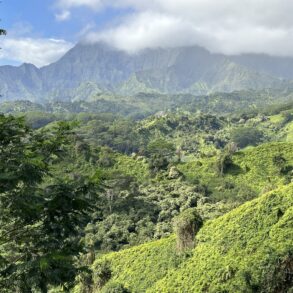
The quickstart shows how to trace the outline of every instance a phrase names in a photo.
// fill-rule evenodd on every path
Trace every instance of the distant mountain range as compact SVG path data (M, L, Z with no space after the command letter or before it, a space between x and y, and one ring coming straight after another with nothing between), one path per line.
M0 66L0 88L1 100L17 100L22 99L34 101L63 100L61 101L87 100L101 93L116 94L128 96L142 92L147 93L176 94L180 93L200 95L216 92L231 92L237 90L259 90L269 88L273 89L291 87L293 78L293 58L272 57L265 55L251 54L235 56L227 56L219 54L213 54L200 47L186 47L163 49L146 49L136 54L131 54L112 48L104 43L88 44L79 43L56 62L47 66L39 68L31 64L24 64L18 67Z

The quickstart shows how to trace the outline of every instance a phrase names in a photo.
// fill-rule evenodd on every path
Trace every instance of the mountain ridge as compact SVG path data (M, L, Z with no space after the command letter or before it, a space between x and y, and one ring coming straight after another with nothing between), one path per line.
M167 94L186 93L198 95L216 92L229 92L248 89L257 90L268 88L279 88L290 86L293 75L293 70L289 70L282 62L274 73L271 65L265 66L264 57L257 63L250 60L257 59L257 55L235 56L227 56L220 54L214 54L198 46L188 47L147 49L135 54L129 54L102 43L90 44L79 43L57 61L49 65L39 68L31 64L23 64L19 67L7 66L0 66L0 77L2 100L28 99L32 101L53 100L75 100L76 92L82 88L89 82L93 87L84 98L90 98L97 93L106 92L122 95L132 95L142 92ZM267 56L272 64L280 59ZM293 58L288 58L293 63Z

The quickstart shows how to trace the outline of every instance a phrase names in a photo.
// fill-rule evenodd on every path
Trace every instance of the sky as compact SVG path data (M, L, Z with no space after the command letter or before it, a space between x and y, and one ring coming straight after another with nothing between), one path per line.
M228 54L257 53L263 53L276 56L293 56L293 0L288 0L2 0L0 7L1 27L7 29L8 35L0 37L0 65L18 65L25 62L34 64L39 67L49 64L56 61L78 42L95 42L102 41L131 54L146 48L200 45L212 52Z

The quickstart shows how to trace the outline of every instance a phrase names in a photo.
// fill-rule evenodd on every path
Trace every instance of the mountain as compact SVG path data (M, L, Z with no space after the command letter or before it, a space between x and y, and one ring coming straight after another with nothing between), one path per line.
M129 54L123 51L115 49L103 43L89 44L79 43L56 62L42 68L38 68L31 64L24 64L19 67L7 66L0 67L0 89L3 100L27 99L35 101L39 101L55 99L62 100L86 99L102 92L113 93L123 95L132 95L140 92L153 93L176 94L176 93L205 94L213 92L230 92L236 90L250 89L257 90L268 88L277 88L286 87L290 84L287 80L293 79L293 70L287 66L285 60L290 59L289 64L293 63L293 59L287 58L275 58L261 55L226 56L219 54L213 54L202 48L196 46L190 47L146 49L136 54Z
M237 56L231 56L230 59L234 62L241 65L258 72L263 73L274 76L284 79L293 79L293 58L287 57L275 57L263 54L245 54Z
M40 72L40 69L31 64L24 64L18 67L10 66L0 66L0 92L2 96L2 99L8 100L13 99L26 99L36 101L38 96L42 94L42 85L43 83Z

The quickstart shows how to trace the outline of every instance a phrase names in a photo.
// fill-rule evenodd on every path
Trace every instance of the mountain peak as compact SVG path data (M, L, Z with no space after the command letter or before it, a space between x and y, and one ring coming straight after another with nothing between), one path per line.
M115 94L130 95L138 93L143 89L148 89L148 92L154 92L167 94L188 93L196 95L222 91L229 92L237 90L273 88L284 86L284 82L279 78L293 79L293 58L291 68L284 61L277 58L254 55L240 56L227 56L219 54L214 54L203 48L198 46L167 48L159 48L145 49L135 54L131 54L111 46L103 42L90 43L80 42L65 54L61 59L54 63L39 69L32 64L26 63L17 68L0 67L0 81L7 92L7 99L30 99L37 96L48 98L68 99L75 100L77 92L89 82L101 91L111 92ZM91 91L87 92L91 95L95 93Z

